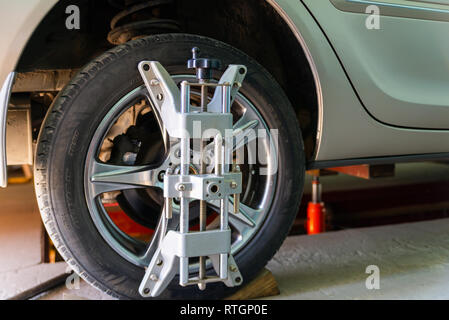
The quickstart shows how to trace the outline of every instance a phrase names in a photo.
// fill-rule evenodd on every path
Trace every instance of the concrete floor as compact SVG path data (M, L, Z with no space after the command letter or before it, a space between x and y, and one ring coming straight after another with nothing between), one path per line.
M309 236L295 236L287 238L279 251L267 266L277 280L281 295L264 299L445 299L449 299L449 218L431 221L360 229L354 229ZM79 289L58 288L39 298L44 300L63 299L111 299L110 297L99 292L81 280ZM376 265L380 271L380 288L369 290L364 285L369 274L365 272L368 265Z
M42 256L41 243L43 232L39 212L35 202L32 183L24 185L11 185L6 189L0 191L0 202L2 205L2 209L0 213L0 273L24 268L35 265L41 262Z
M271 270L278 282L281 295L272 299L449 299L449 219L360 229L353 229L310 236L299 236L289 237L267 267ZM13 185L4 190L0 190L0 200L3 210L0 215L0 299L5 299L43 281L64 273L66 269L65 263L53 265L42 264L40 244L42 231L31 185ZM437 164L423 167L417 164L398 167L399 180L408 181L449 178L449 166ZM43 299L111 299L80 280L79 289L69 289L64 286L51 291L38 298ZM325 177L328 182L325 188L349 188L358 183L361 188L367 183L373 183L345 176ZM364 284L368 275L364 271L368 265L376 265L380 271L380 290L368 290ZM400 183L389 179L382 179L386 183Z
M43 229L35 199L32 184L25 184L23 185L11 185L6 189L0 190L0 202L2 206L0 214L0 299L8 299L37 285L47 281L64 273L67 267L65 263L52 264L42 264L42 249Z
M332 232L310 236L298 236L287 238L280 250L270 262L267 267L274 275L279 284L281 295L275 299L449 299L449 218L430 221ZM368 290L365 285L366 279L370 274L364 273L369 265L376 265L380 271L380 289Z

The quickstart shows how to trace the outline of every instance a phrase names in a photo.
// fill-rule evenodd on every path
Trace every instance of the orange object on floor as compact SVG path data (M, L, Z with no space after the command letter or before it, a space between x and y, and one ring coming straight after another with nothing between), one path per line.
M322 202L317 203L311 202L308 203L307 214L307 232L309 235L312 234L316 234L320 233L325 232L325 210L324 203Z
M307 220L306 227L308 235L315 234L325 232L325 225L326 221L325 216L325 208L324 204L321 199L322 191L320 180L318 175L314 175L312 178L312 201L308 203L307 214Z

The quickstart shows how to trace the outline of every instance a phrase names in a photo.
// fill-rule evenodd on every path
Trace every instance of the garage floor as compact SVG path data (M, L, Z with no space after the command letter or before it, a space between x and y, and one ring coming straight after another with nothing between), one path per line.
M285 299L449 299L449 218L431 221L358 229L354 229L309 236L297 236L288 238L280 250L268 265L278 282L281 294L276 298ZM368 290L364 284L368 276L365 272L368 265L377 265L380 271L380 290Z
M438 220L359 229L351 229L310 236L294 236L287 239L280 250L267 266L273 273L279 284L281 295L273 298L278 299L449 299L449 219ZM40 244L42 231L31 185L14 185L0 191L0 202L2 206L0 219L0 299L10 298L32 286L62 274L66 269L65 263L53 264L42 264ZM80 280L79 289L68 289L64 285L38 297L38 299L111 299ZM368 290L364 284L368 276L365 272L368 265L376 265L380 271L380 290ZM427 175L434 177L447 177L447 165L441 168L444 172Z
M5 299L12 298L40 284L48 281L65 273L67 266L65 263L48 264L42 264L43 256L42 248L43 234L43 230L38 209L35 203L32 183L24 185L11 185L6 189L0 190L0 201L2 209L0 213L0 299Z
M281 294L267 299L449 299L449 219L438 220L389 226L347 230L311 236L294 236L287 239L280 250L270 262L267 267L274 275L278 283ZM111 299L81 281L79 290L69 290L64 286L54 290L39 299ZM365 285L366 278L370 275L364 272L369 265L378 265L380 272L380 289L368 290Z

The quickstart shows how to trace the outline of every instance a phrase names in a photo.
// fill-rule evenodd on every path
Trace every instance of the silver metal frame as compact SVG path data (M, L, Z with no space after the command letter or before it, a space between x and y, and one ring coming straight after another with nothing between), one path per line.
M180 231L162 231L158 245L139 288L139 293L145 297L156 297L163 291L177 273L177 267L179 267L179 285L184 286L195 284L203 290L208 282L223 282L229 286L242 284L242 277L231 254L231 232L229 228L229 196L233 195L235 200L242 190L241 174L234 166L234 172L229 173L229 164L232 160L232 151L224 141L227 131L233 128L230 106L246 74L246 67L239 65L232 65L227 69L218 83L194 83L182 81L180 92L170 76L157 61L142 61L138 67L145 84L161 115L165 129L170 137L180 139L180 174L175 175L170 172L164 176L164 193L165 203L161 226L166 226L172 215L171 203L174 198L180 198ZM194 121L201 121L200 139L206 130L214 129L216 133L214 137L215 150L214 161L215 173L211 174L190 175L190 146L191 138L198 138L193 135ZM201 230L197 232L189 232L189 202L193 200L211 200L220 200L220 228L215 230ZM204 112L199 112L190 105L190 86L216 87L214 96ZM204 260L206 256L210 258L218 276L206 276L205 263L200 263L199 277L189 277L189 258L198 257ZM238 206L238 201L234 200L234 204Z
M6 79L1 89L0 94L0 163L0 187L7 187L7 167L6 144L6 123L9 100L15 76L15 72L11 72Z

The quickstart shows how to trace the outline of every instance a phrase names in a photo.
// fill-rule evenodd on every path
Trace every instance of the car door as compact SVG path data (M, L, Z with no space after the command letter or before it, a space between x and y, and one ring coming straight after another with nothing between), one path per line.
M327 36L367 112L377 120L383 123L401 127L431 129L449 129L449 0L369 0L302 0Z

